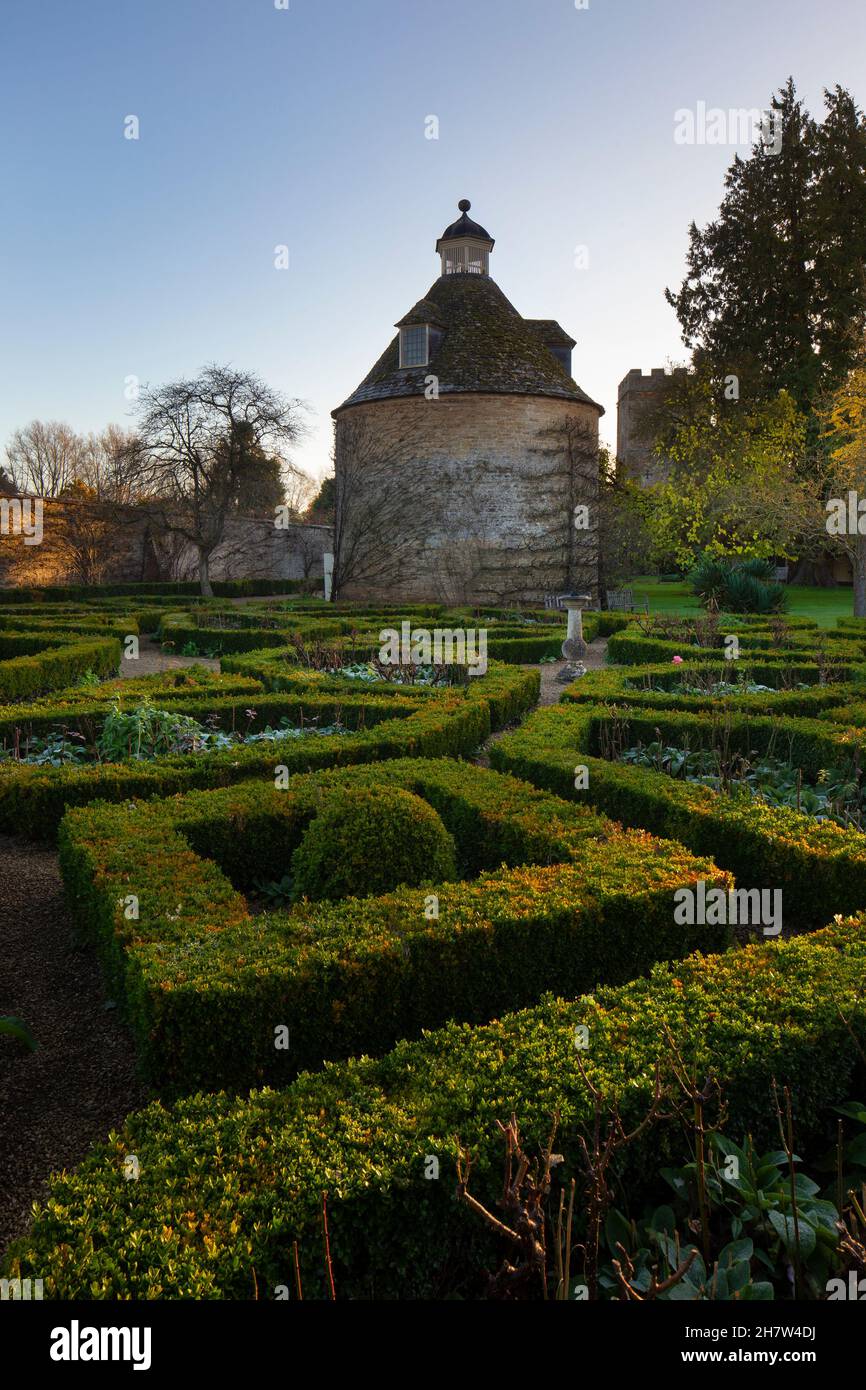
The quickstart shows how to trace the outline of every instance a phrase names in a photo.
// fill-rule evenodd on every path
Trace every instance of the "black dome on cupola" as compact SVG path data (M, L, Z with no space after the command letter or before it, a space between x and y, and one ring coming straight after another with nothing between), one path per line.
M484 228L468 217L468 213L471 208L471 201L464 199L457 205L463 216L446 228L439 240L443 241L466 237L489 242L491 250L495 244L494 240Z

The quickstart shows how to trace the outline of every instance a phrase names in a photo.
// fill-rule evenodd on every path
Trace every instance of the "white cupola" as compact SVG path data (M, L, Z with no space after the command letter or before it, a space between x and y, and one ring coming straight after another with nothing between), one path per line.
M441 274L445 276L455 274L466 274L489 275L489 257L495 243L486 230L467 216L472 204L464 198L458 205L462 216L446 229L435 245L442 262Z

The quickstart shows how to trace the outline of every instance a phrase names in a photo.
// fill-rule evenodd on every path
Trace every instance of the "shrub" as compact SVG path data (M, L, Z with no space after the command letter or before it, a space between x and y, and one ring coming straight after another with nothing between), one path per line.
M147 804L97 806L68 814L61 828L61 867L82 931L96 943L114 995L123 1001L147 1077L165 1093L281 1081L328 1058L378 1051L456 1016L473 1022L537 999L545 989L590 990L600 979L622 981L692 949L723 950L730 938L727 926L678 924L672 907L675 888L697 881L730 882L711 862L638 832L625 833L607 819L496 773L456 762L412 759L296 777L284 792L261 782ZM413 793L436 811L456 846L459 873L479 878L343 901L315 903L253 917L239 891L278 875L323 805L369 790ZM275 1051L273 1030L282 1024L290 1030L290 1050ZM125 916L131 894L139 916Z
M398 788L370 788L342 791L338 797L331 798L313 820L292 857L292 872L296 897L315 901L380 894L402 886L416 886L426 881L446 880L456 877L455 844L436 811L417 795Z
M279 722L280 716L322 713L328 723L337 711L357 710L359 725L365 709L373 726L338 736L299 741L295 746L259 744L220 753L163 756L148 763L123 763L55 768L0 762L0 831L53 839L65 810L98 799L120 802L136 797L159 797L199 788L227 786L257 776L273 779L276 765L284 766L292 773L392 758L458 756L471 753L496 729L513 721L536 701L539 687L539 673L491 664L486 676L473 680L469 688L408 690L404 687L382 700L367 694L322 701L300 693L303 687L295 684L292 695L255 698L259 718ZM196 705L187 699L178 705L178 713L204 718L217 709L231 722L238 702L229 699ZM259 670L268 688L279 690L282 676L270 676L271 667L263 661L236 658L230 670L252 674ZM162 708L173 709L172 699L155 700Z
M737 563L724 557L703 555L688 577L693 589L707 607L711 604L730 613L754 613L763 614L782 611L787 605L787 596L781 584L773 582L774 567L771 561L755 558Z
M47 1298L251 1299L292 1283L292 1247L297 1240L305 1298L328 1297L321 1253L322 1194L326 1189L335 1284L340 1299L432 1299L465 1294L467 1273L492 1265L494 1250L488 1229L453 1195L455 1162L460 1145L473 1154L473 1193L490 1208L502 1191L502 1146L495 1122L516 1112L527 1148L538 1149L548 1140L552 1111L560 1114L558 1179L565 1189L580 1169L580 1136L592 1132L593 1109L575 1049L576 1029L586 1028L585 1072L606 1099L618 1099L626 1131L639 1126L650 1105L657 1067L665 1080L673 1067L671 1036L698 1078L716 1074L725 1085L728 1131L753 1135L756 1145L778 1138L772 1083L791 1086L798 1143L813 1137L821 1108L858 1092L866 1012L862 983L866 962L866 920L836 923L813 936L657 966L646 978L570 1001L555 997L473 1029L456 1021L375 1061L367 1057L303 1076L281 1092L263 1091L246 1098L198 1095L136 1113L76 1170L57 1177L28 1234L12 1248L6 1263L11 1276L44 1278ZM661 1164L681 1161L682 1133L670 1119L635 1139L623 1177L636 1204ZM140 1181L126 1181L123 1162L132 1152L140 1159ZM441 1164L441 1182L427 1180L431 1155Z
M121 657L121 643L115 636L104 639L85 638L65 644L49 646L43 639L37 639L36 646L44 648L36 654L24 655L0 661L0 703L22 700L70 685L90 671L104 677L115 674L119 666Z
M786 924L815 927L833 912L857 912L866 900L866 839L861 833L756 801L735 800L704 787L674 780L664 774L630 767L595 756L600 732L615 718L628 720L624 738L635 732L650 738L658 728L666 737L676 730L679 737L711 736L711 722L696 716L654 710L650 719L628 709L612 713L608 708L574 705L538 710L521 728L490 748L492 765L562 796L587 803L620 821L678 841L699 854L710 854L734 875L739 886L776 886L783 889ZM788 720L798 727L799 738L783 745L811 755L815 764L832 766L840 750L839 734L821 720ZM775 720L742 721L738 734L743 748L754 748L759 731L767 744L776 726ZM588 769L588 786L576 791L574 771L577 763ZM819 737L821 727L828 737L824 746Z

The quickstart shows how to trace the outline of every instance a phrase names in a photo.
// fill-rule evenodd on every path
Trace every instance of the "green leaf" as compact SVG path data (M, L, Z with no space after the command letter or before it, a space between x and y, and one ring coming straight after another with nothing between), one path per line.
M723 1248L718 1257L720 1266L727 1267L744 1261L748 1262L753 1257L754 1251L754 1245L752 1240L747 1237L728 1244Z
M848 1102L843 1104L833 1106L831 1108L841 1115L855 1120L862 1124L866 1124L866 1107L860 1102Z
M664 1205L656 1209L649 1222L649 1229L655 1232L663 1232L672 1237L676 1230L676 1218L673 1210L670 1206Z
M741 1292L747 1287L751 1279L751 1272L749 1262L744 1261L733 1265L727 1274L728 1287L730 1294Z
M774 1291L773 1287L770 1283L760 1282L753 1282L746 1286L741 1295L741 1301L774 1301Z
M786 1250L793 1255L796 1251L797 1247L795 1224L793 1216L786 1215L778 1211L770 1211L769 1216L769 1221L779 1236ZM801 1217L799 1221L799 1251L802 1259L808 1259L815 1250L817 1240L814 1228L805 1220Z
M1 1016L0 1021L0 1035L9 1036L21 1043L31 1052L37 1050L38 1044L24 1022L16 1016Z
M860 1164L866 1164L866 1133L858 1136L845 1147L845 1156L848 1161Z

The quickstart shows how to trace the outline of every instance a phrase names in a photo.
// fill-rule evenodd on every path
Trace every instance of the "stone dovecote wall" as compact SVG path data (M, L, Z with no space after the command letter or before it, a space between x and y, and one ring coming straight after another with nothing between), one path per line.
M597 448L599 409L591 404L541 396L457 393L429 401L418 397L370 402L341 411L336 422L336 462L339 497L341 479L348 479L346 508L368 516L366 542L371 546L389 545L399 553L401 534L416 542L407 548L417 559L370 579L352 579L344 588L343 597L494 603L539 603L548 592L585 591L598 597ZM376 536L375 507L368 507L374 488L387 488L388 528ZM348 458L353 449L369 457L370 492L359 502L364 472ZM583 504L589 509L588 529L574 527L574 507ZM575 466L575 439L581 456Z

